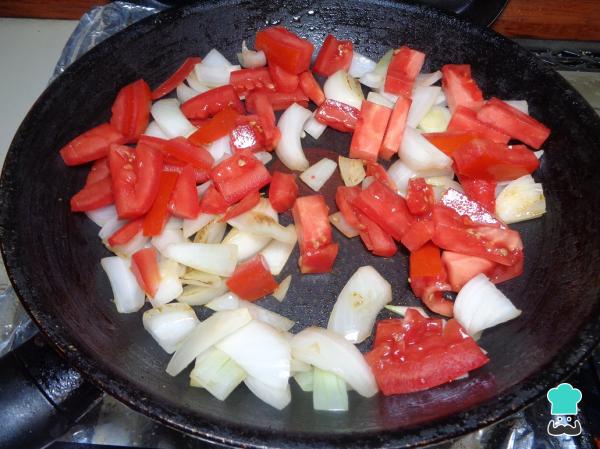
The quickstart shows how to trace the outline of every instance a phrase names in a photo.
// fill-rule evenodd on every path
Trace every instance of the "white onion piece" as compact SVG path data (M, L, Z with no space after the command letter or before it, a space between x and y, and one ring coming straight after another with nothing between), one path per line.
M171 302L182 294L183 290L182 282L179 278L180 266L177 262L167 258L161 258L159 265L159 270L161 278L158 288L154 296L150 299L150 303L155 307Z
M272 295L280 302L283 302L291 284L292 276L293 275L289 275L281 281L278 286L275 290Z
M353 344L334 332L322 328L310 327L295 335L292 341L292 352L294 358L326 371L330 371L343 379L356 391L364 397L371 397L377 393L378 388L373 375L362 354Z
M439 94L435 102L435 105L447 107L447 99L443 91L443 89Z
M143 317L143 326L160 346L169 354L174 353L185 338L199 322L199 321L194 311L188 304L175 303L162 305L144 312Z
M313 190L318 192L334 173L337 167L337 163L328 158L324 158L319 161L308 168L298 177Z
M399 98L399 95L394 94L390 92L385 92L383 83L377 90L377 93L391 102L395 105L395 104Z
M387 51L377 63L375 67L372 71L365 74L360 78L360 83L365 85L371 88L376 89L383 87L388 67L391 61L393 54L393 48Z
M356 344L365 340L371 333L376 317L386 304L392 302L392 294L391 285L371 266L362 266L352 275L343 288L338 297L329 318L328 329L338 333L351 342Z
M536 157L538 160L541 159L544 153L544 150L538 150L533 152Z
M149 237L144 236L142 231L140 230L130 241L123 245L114 246L108 248L113 252L118 255L126 257L131 257L135 253L140 250L144 248L148 245L150 241Z
M528 115L529 115L528 101L524 100L505 100L504 102L518 110Z
M304 372L313 372L313 368L311 365L304 362L298 360L292 357L291 362L291 369L293 373ZM294 336L290 333L286 333L287 337L291 344L291 342Z
M272 274L275 276L279 275L285 266L296 244L296 239L292 242L283 242L274 240L264 248L260 253L264 258ZM286 227L296 236L295 227L292 223Z
M164 229L176 229L181 230L183 226L183 219L175 216L171 216L167 221L164 227Z
M536 183L530 175L526 175L509 183L500 193L496 199L496 213L501 220L508 224L524 221L540 217L546 213L546 203L542 185L541 183Z
M288 226L287 228L279 224L277 219L269 214L257 209L257 207L228 221L229 225L241 231L260 236L268 237L278 241L291 244L295 242L297 238L293 229Z
M357 80L352 77L344 70L339 70L330 76L325 82L323 86L323 91L327 99L338 101L354 107L360 110L364 96L361 87Z
M102 228L108 223L113 220L118 220L116 209L114 205L109 205L104 207L90 211L86 212L87 217L91 220L97 225Z
M364 168L363 163L360 159L353 159L340 156L339 155L338 162L341 176L343 181L346 186L354 186L360 184L366 175Z
M431 86L437 82L442 79L442 73L440 70L430 73L422 73L418 75L415 81L415 87L424 86Z
M419 123L418 128L424 132L428 133L437 132L442 132L446 131L451 118L450 110L446 107L433 105Z
M394 105L394 101L393 101L387 97L377 92L373 91L372 91L368 93L367 97L367 101L393 109Z
M103 242L106 242L108 238L114 234L118 230L128 222L125 220L120 220L116 215L107 221L101 228L98 235Z
M188 238L218 218L218 216L210 214L200 213L197 218L193 219L183 219L183 234L185 238Z
M120 257L115 256L111 257L102 258L100 262L103 269L106 273L110 283L114 298L114 302L119 313L130 313L135 312L143 307L145 300L145 295L143 291L139 286L136 279L129 266L129 261Z
M464 193L464 189L462 187L458 182L454 181L453 177L449 176L436 176L425 178L425 182L433 188L434 197L436 201L439 201L446 191L451 188L459 192Z
M219 221L220 217L219 217L212 221L196 233L194 239L194 243L199 243L216 244L221 243L222 240L226 231L226 224Z
M175 376L188 366L197 356L229 335L233 333L251 321L250 313L245 309L234 310L215 313L210 317L197 325L183 341L171 359L166 369L167 373L172 376Z
M318 368L314 368L313 381L313 410L336 411L348 411L348 396L345 381L331 372L321 370Z
M339 211L329 216L329 220L332 225L348 238L353 238L359 235L359 231L348 223L345 219L342 213Z
M515 307L509 299L482 273L470 280L464 285L458 294L454 304L454 316L471 336L477 334L485 329L489 328L513 319L520 315L521 311Z
M211 67L220 67L225 66L227 67L232 65L226 57L216 49L213 48L208 52L202 60L201 64Z
M209 273L227 277L232 275L235 269L237 262L237 246L233 245L194 243L181 243L169 245L166 250L166 256L186 266Z
M262 51L257 51L249 50L246 44L246 40L242 40L242 49L241 53L237 53L237 57L239 62L242 67L247 68L256 68L266 66L267 62L265 53L261 50Z
M304 131L316 140L318 140L328 126L316 120L313 114L306 122L304 126Z
M226 159L232 155L232 151L230 143L229 134L216 140L210 144L207 148L208 152L210 153L214 160L214 165L216 165L223 160Z
M177 86L176 91L177 98L180 103L184 103L194 97L200 94L199 92L190 87L184 82L182 82Z
M376 179L374 176L368 176L364 178L361 184L361 189L364 190L368 188Z
M395 184L398 192L401 196L406 197L409 179L413 178L418 176L416 172L403 162L400 160L396 160L388 169L387 174L392 180Z
M423 175L441 170L451 170L452 159L434 146L416 130L407 126L400 146L399 154L400 158L407 166Z
M421 307L411 306L404 306L386 305L385 308L386 309L403 317L406 315L406 311L410 308L410 309L414 309L420 313L423 317L428 318L429 318L429 316L425 310Z
M233 227L230 232L225 237L221 243L234 245L238 247L238 261L244 261L254 256L261 250L271 241L270 237L256 235L241 231Z
M176 99L168 98L156 101L152 106L151 111L152 116L166 136L169 138L174 138L180 136L187 136L197 130L196 127L189 121L181 111L179 103Z
M143 134L149 136L155 137L163 139L167 139L169 138L160 127L156 121L151 121L146 129Z
M211 88L204 84L200 82L196 75L195 69L187 76L186 81L193 90L197 92L197 94L198 94L206 92L211 89ZM198 63L195 67L199 65Z
M205 351L196 358L195 366L190 373L190 385L204 388L221 401L225 400L238 385L246 378L246 374L242 368L234 362L231 358L221 351L213 347Z
M219 276L195 270L185 270L180 276L184 284L200 286L205 287L215 287L219 286L224 283Z
M185 286L181 295L177 299L177 301L194 306L204 305L227 292L227 284L221 280L221 282L212 286L188 285Z
M221 66L215 66L207 65L203 59L202 63L195 65L195 73L199 82L211 88L222 86L229 84L230 76L231 72L242 69L239 65Z
M313 374L314 368L308 371L295 372L293 376L295 380L300 387L304 392L313 392L314 382L313 384L314 378ZM294 361L294 359L291 360Z
M272 327L259 321L253 320L218 343L217 348L224 352L246 371L248 375L256 378L271 388L284 389L288 383L291 372L291 349L289 341Z
M416 128L421 121L434 104L437 97L441 91L441 87L437 86L419 86L413 91L411 104L407 118L407 126L409 127Z
M282 134L276 148L276 154L284 165L291 170L304 171L309 165L301 145L301 135L303 131L304 125L312 116L312 112L296 103L293 103L284 111L279 120L277 126Z
M156 236L151 239L151 243L161 254L165 254L167 247L172 244L179 243L184 243L187 241L183 236L181 229L165 228L159 236Z
M263 382L249 375L244 381L249 390L256 396L264 402L279 410L284 409L291 401L291 391L288 383L284 388L279 389L270 387Z
M273 157L270 152L264 151L258 151L260 152L253 153L254 157L260 161L263 165L266 165L273 160Z
M349 75L355 78L360 78L370 72L374 70L376 66L376 62L354 50L353 51L352 60L350 66L348 70Z

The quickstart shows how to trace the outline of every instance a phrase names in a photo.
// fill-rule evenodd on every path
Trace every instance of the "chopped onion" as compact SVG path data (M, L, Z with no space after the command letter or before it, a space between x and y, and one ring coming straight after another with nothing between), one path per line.
M442 73L440 70L430 73L422 73L418 75L415 81L415 87L424 86L431 86L437 82L442 79Z
M264 402L279 410L281 410L287 406L291 401L291 391L288 383L284 388L279 389L270 387L261 381L249 375L244 382L250 391L256 396Z
M229 82L230 73L241 68L239 65L233 65L219 52L215 49L209 50L209 52L201 62L195 66L195 73L198 80L202 83L210 87L216 87L228 84Z
M454 316L470 335L472 336L486 329L516 318L521 314L520 310L515 308L511 302L482 272L470 280L464 285L458 294L454 304Z
M305 371L295 372L293 376L295 380L300 387L304 392L313 392L314 369L310 369L309 371Z
M130 313L135 312L143 307L145 300L145 295L143 291L139 286L136 279L129 266L129 261L117 256L101 258L101 266L108 276L114 298L114 302L119 313Z
M166 223L164 227L164 229L173 229L182 230L183 224L183 219L178 217L172 216L171 216Z
M238 246L238 260L241 261L247 260L255 255L267 245L271 241L270 237L256 235L241 231L233 227L231 230L223 240L222 243L227 244L232 244Z
M394 94L390 92L385 92L384 88L384 84L377 89L377 93L382 96L395 105L399 98L399 95Z
M416 130L407 126L400 146L399 154L400 158L407 166L423 175L434 172L438 172L441 170L451 170L452 159L434 146Z
M405 164L402 160L396 160L388 169L387 174L392 180L395 184L398 190L398 192L401 196L406 197L407 193L409 179L418 176L416 172Z
M194 243L199 243L216 244L221 243L222 240L226 231L226 223L219 222L220 216L212 221L197 232L194 238Z
M160 305L156 308L145 311L143 315L143 326L160 346L169 354L175 352L185 338L199 322L194 310L189 305L178 303Z
M216 275L202 272L203 271L191 270L187 270L181 275L182 283L189 285L194 285L204 287L217 287L223 284L222 278Z
M443 91L441 91L438 96L435 102L435 105L448 107L447 106L447 99Z
M109 237L111 236L118 230L128 222L124 220L120 220L116 214L116 209L115 212L115 216L107 221L101 228L98 234L100 238L105 244Z
M509 183L501 192L496 199L496 213L501 220L508 224L524 221L540 217L546 213L546 203L542 185L541 183L536 183L530 175L526 175Z
M329 222L333 225L348 238L352 238L359 235L359 231L348 223L345 219L342 213L339 211L329 216Z
M221 54L218 50L213 48L208 52L202 60L201 64L211 67L227 67L232 65L226 57Z
M522 112L528 115L529 115L528 101L524 100L505 100L504 102L509 105Z
M156 101L152 106L151 113L154 119L160 128L168 138L174 138L180 136L187 136L197 130L196 127L190 122L180 110L179 103L176 99L168 98Z
M260 151L260 152L253 153L254 157L260 161L263 165L267 165L268 163L272 161L273 157L269 152L264 151Z
M374 176L368 176L364 178L361 184L362 191L368 188L376 179Z
M308 364L300 361L292 357L291 362L291 370L293 373L300 372L311 372L312 374L313 368L310 364ZM290 344L294 336L291 333L287 332L285 334L287 337Z
M341 176L343 181L346 186L354 186L360 184L366 175L362 161L359 159L353 159L339 156L338 161Z
M332 159L324 158L319 161L308 168L300 175L300 179L312 189L317 192L318 192L334 173L338 165Z
M417 126L426 115L434 104L437 97L441 91L441 87L437 86L421 86L414 89L412 96L412 100L407 119L407 126L409 127L416 128Z
M208 152L210 153L214 160L214 165L231 156L232 152L229 135L225 135L211 143L207 148Z
M273 240L270 244L265 247L260 253L264 258L272 274L276 276L279 275L285 266L296 244L296 239L292 242L284 242ZM286 227L296 236L295 227L292 223Z
M249 50L246 44L246 40L242 40L242 49L241 53L237 53L237 57L239 62L242 67L247 68L256 68L265 66L267 64L265 52L261 51L257 51Z
M301 145L301 135L303 131L304 125L312 116L312 112L296 103L293 103L284 111L279 120L277 125L281 133L281 137L276 148L276 154L284 165L291 170L304 171L309 165Z
M187 285L183 288L183 293L176 299L180 302L195 306L204 305L227 292L227 285L222 280L220 283L213 286Z
M206 92L211 89L211 88L201 83L197 77L196 74L195 70L190 73L186 79L186 81L192 89L196 91L197 93L198 94Z
M446 131L449 123L451 119L451 114L449 108L435 105L431 107L431 108L419 123L418 127L422 130L427 133L436 132L442 132Z
M394 108L394 101L393 101L387 97L379 93L374 91L370 91L367 96L367 101L383 106L390 108Z
M213 347L205 351L196 358L195 367L190 373L190 385L204 388L221 401L225 400L231 393L246 377L245 371L223 352Z
M177 86L176 91L177 98L180 103L184 103L194 97L200 93L190 87L189 87L184 81Z
M257 207L228 221L228 224L235 228L255 235L267 237L283 242L290 243L295 243L297 237L293 229L289 227L284 227L278 223L277 218L273 218L270 214L264 212L259 209L260 203Z
M364 397L371 397L377 393L378 388L373 375L362 354L353 344L334 332L322 328L310 327L295 335L292 341L292 352L294 358L326 371L330 371L342 378L356 391Z
M376 66L376 62L369 58L361 54L354 49L350 66L348 70L349 75L355 78L360 78L370 72L374 70Z
M348 396L345 381L332 372L322 370L318 368L314 368L313 381L313 407L315 410L334 411L348 411Z
M383 87L388 67L391 61L393 54L393 48L387 51L377 63L375 67L372 71L365 74L360 78L360 83L365 85L370 88L377 89Z
M237 246L233 245L194 243L181 243L169 245L166 250L166 256L182 264L200 271L227 277L232 275L235 269L237 262Z
M544 153L544 150L538 150L533 152L537 159L540 160Z
M113 220L118 220L116 209L114 205L110 205L101 208L86 212L87 217L94 222L94 223L102 228L104 226L108 223Z
M164 227L165 228L159 236L156 236L151 239L151 243L161 254L165 254L167 247L172 244L179 243L184 243L187 241L183 236L181 229L173 229Z
M410 306L404 306L386 305L385 308L386 309L403 317L405 316L406 312L409 308L417 310L423 317L428 318L430 317L422 307Z
M303 128L305 132L316 140L318 140L328 126L316 120L313 114L305 123Z
M358 81L352 77L344 70L338 70L326 80L323 86L323 91L327 99L338 101L354 107L360 110L364 96L362 90Z
M251 321L251 317L249 313L246 309L237 309L235 310L218 312L196 326L184 340L171 359L166 369L168 374L175 376L188 366L197 356L220 341L224 338L238 330Z
M215 215L200 213L197 218L193 219L183 219L183 237L188 238L194 234L201 230L212 222L219 219L219 215ZM205 183L204 185L209 183Z
M149 136L155 137L163 139L168 139L168 137L160 127L156 121L151 121L146 129L143 134Z
M248 323L218 343L217 348L224 352L243 368L249 376L255 377L269 387L277 389L283 389L287 386L291 371L291 351L290 342L275 329L259 321L252 320Z
M447 190L451 188L459 192L464 192L463 187L450 176L435 176L425 178L426 183L431 186L432 186L434 195L436 201L439 201Z
M291 284L292 276L293 275L288 275L287 277L282 280L276 289L273 293L273 295L279 302L283 302Z
M115 247L109 247L115 254L126 257L131 257L135 253L148 245L150 241L149 237L144 236L142 231L140 230L130 241L123 245L113 246Z
M183 291L183 287L179 278L180 266L177 262L167 258L161 258L159 265L159 270L161 278L158 288L154 296L150 300L153 307L169 303L181 295Z
M391 285L371 266L362 266L349 279L339 295L331 313L328 324L328 329L338 333L351 342L356 344L365 340L371 333L376 317L386 304L392 302L392 294Z

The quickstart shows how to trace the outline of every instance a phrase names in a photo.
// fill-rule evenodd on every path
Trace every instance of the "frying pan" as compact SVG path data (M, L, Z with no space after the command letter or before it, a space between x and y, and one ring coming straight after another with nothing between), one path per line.
M600 121L582 98L559 76L516 45L495 33L427 7L380 1L332 0L318 3L305 0L298 2L279 1L202 3L155 15L110 38L77 61L44 92L18 130L6 159L0 185L0 226L4 261L16 291L27 310L54 347L89 380L134 409L175 428L211 442L244 447L406 447L452 438L505 417L536 399L578 366L597 343L600 332L600 279L597 274L600 258L600 218L593 209L600 204ZM86 217L69 212L68 200L84 183L87 167L67 169L56 151L81 132L108 119L111 104L120 87L143 76L153 87L168 76L186 56L204 53L216 46L232 61L242 39L249 39L266 24L281 24L319 44L328 32L353 41L360 52L377 58L387 49L404 43L427 53L426 71L448 63L472 63L474 76L487 96L529 100L531 113L553 129L536 177L544 183L548 212L543 218L515 225L524 238L526 258L524 275L500 286L524 313L520 318L486 332L480 342L490 355L490 363L467 378L438 388L414 394L366 399L351 393L349 413L313 412L311 397L292 385L293 402L281 413L258 401L243 387L222 403L202 390L189 388L186 373L172 379L164 371L168 358L142 328L140 314L120 315L115 311L109 285L97 262L108 253L97 240L97 229ZM267 298L260 303L297 321L295 332L309 325L323 326L341 288L358 266L372 264L393 286L395 303L417 304L407 284L407 254L403 250L389 260L368 255L359 242L335 235L342 248L332 274L300 276L294 262L286 268L295 278L283 304ZM350 137L329 129L318 142L305 140L304 145L346 153Z

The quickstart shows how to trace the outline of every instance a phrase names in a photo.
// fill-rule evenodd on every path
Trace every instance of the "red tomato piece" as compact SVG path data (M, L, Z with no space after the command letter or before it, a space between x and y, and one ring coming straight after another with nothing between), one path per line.
M238 96L245 96L250 92L259 89L275 90L275 85L271 76L269 69L265 67L258 68L250 68L233 71L230 75L230 82Z
M154 149L143 145L138 146L135 150L126 146L112 145L110 150L109 157L113 193L118 216L123 219L136 218L143 215L150 209L159 190L159 181L163 163L161 153Z
M228 108L235 110L240 114L244 114L245 110L243 105L233 87L229 85L217 87L194 97L185 102L181 106L181 110L185 116L191 119L206 119Z
M265 144L265 149L270 150L274 149L279 141L281 134L279 130L276 126L276 121L274 109L266 94L258 92L254 95L253 104L256 113L260 118L260 122L262 126Z
M179 174L171 199L169 208L173 215L183 218L192 219L196 218L200 212L198 194L196 187L196 176L194 169L191 165L186 165Z
M88 183L77 193L70 199L70 207L72 212L85 211L89 211L110 205L114 201L112 189L112 182L109 176L93 183Z
M147 83L142 78L122 88L119 92L112 106L112 114L110 122L126 139L126 143L135 142L145 130L148 126L151 103L151 92Z
M336 243L331 243L318 249L312 249L300 254L299 261L300 271L304 274L315 273L326 273L331 271L339 250L339 245Z
M249 94L246 99L246 107L250 113L258 113L254 105L257 94L264 94L271 105L274 111L286 110L291 104L296 103L304 107L308 107L308 101L309 99L301 89L297 89L296 91L291 93L279 92L273 92L262 90L258 90Z
M214 115L211 120L188 137L188 141L197 146L206 145L211 143L220 138L228 135L236 126L238 112L231 108L227 108Z
M123 144L127 140L115 127L108 123L104 123L83 133L72 140L60 150L60 154L65 164L69 166L79 165L106 157L112 144Z
M104 157L106 158L99 159L94 162L86 178L86 185L92 184L96 182L110 177L110 168L108 162L108 158Z
M159 287L161 280L157 258L158 255L154 247L142 249L133 254L131 264L131 269L135 276L140 286L148 296L153 297L156 293Z
M487 179L476 179L463 176L459 176L459 181L468 197L481 205L489 211L494 212L495 208L496 189L497 185L496 181Z
M140 218L129 222L120 228L108 238L108 244L112 247L123 245L127 244L132 239L140 232L142 231L144 219Z
M500 264L495 264L495 266L487 275L492 282L496 284L510 280L521 275L524 267L524 254L522 249L517 249L512 252L513 260L513 264L509 266Z
M410 212L414 215L426 215L431 213L434 202L435 201L433 191L430 186L426 183L424 178L411 178L408 183L408 187L406 200L406 204Z
M258 151L265 148L265 141L264 132L258 116L254 116L254 120L246 123L241 123L238 119L238 124L230 133L230 143L234 151L248 150L249 151Z
M255 301L274 292L278 285L270 271L264 258L260 253L251 259L238 265L231 277L227 279L226 284L230 291L237 295L244 300Z
M468 218L467 223L486 225L505 228L505 225L479 203L471 199L464 194L452 188L448 188L444 193L438 203L445 206L456 212L459 216Z
M190 164L194 167L206 171L211 170L214 160L210 153L205 148L194 145L183 137L177 137L166 142L163 148L163 151L184 163ZM171 164L174 161L170 161Z
M445 131L447 132L433 133L426 133L422 135L431 143L448 156L452 157L453 152L465 144L479 137L479 134L473 132L453 131Z
M466 255L450 251L444 251L442 255L442 259L448 275L448 279L453 291L457 292L470 280L479 274L489 274L497 264L489 260L479 257Z
M476 139L464 145L453 153L456 171L459 175L479 179L486 179L498 181L510 181L531 173L539 167L539 161L533 152L520 145L515 145L510 148L504 145L480 139Z
M481 109L477 114L477 119L538 150L549 136L551 131L550 129L532 117L513 107L503 101L496 98L491 98Z
M186 166L191 165L184 162L179 161L167 155L164 159L163 171L171 172L181 174ZM192 170L194 175L194 180L195 184L202 184L210 179L210 171L197 168L192 166Z
M420 248L426 243L430 241L434 233L434 225L432 219L424 219L413 223L413 224L403 236L401 242L410 252L415 251Z
M220 222L226 222L231 219L236 217L252 209L259 203L260 199L260 195L258 191L250 193L239 202L229 207L224 215L220 220Z
M299 84L301 89L306 96L314 103L318 106L324 103L326 99L322 89L310 71L306 71L299 75Z
M294 204L298 195L299 188L294 174L288 174L278 171L274 171L272 177L268 192L269 200L273 209L279 213L282 213L290 209Z
M377 158L384 136L392 110L388 107L364 100L361 107L360 116L353 135L350 148L350 157L375 162Z
M269 63L278 65L287 71L293 74L298 74L305 71L309 68L314 48L313 44L306 39L302 39L293 33L281 26L273 26L257 32L255 45L256 49L264 51Z
M448 125L447 131L456 132L472 132L477 134L482 138L484 138L496 143L507 144L510 139L510 136L488 125L477 118L477 113L463 106L458 106L454 112Z
M357 125L361 113L358 109L344 103L333 100L325 100L317 109L315 113L315 119L320 122L332 128L342 132L353 132Z
M395 50L388 68L384 86L384 91L398 95L402 95L408 98L412 97L412 90L414 82L422 67L425 59L425 54L416 50L404 46L399 49Z
M278 65L273 63L269 63L268 69L271 75L272 80L276 87L276 90L280 92L291 93L295 92L298 88L299 82L299 78L297 74L290 73Z
M271 177L268 171L261 162L256 159L249 151L240 151L217 165L213 170L211 175L214 185L223 196L225 200L228 204L234 204L242 199L251 192L259 190L270 182Z
M379 181L395 193L397 191L397 187L393 180L389 176L385 169L379 164L375 162L368 162L366 165L366 175L373 177Z
M318 74L327 77L340 70L348 70L352 61L353 51L353 45L351 41L347 40L338 40L333 35L329 34L326 38L318 54L313 67L313 71Z
M154 90L151 95L151 100L157 100L166 95L177 88L178 85L181 84L194 69L195 65L201 62L201 58L197 57L190 57L185 59L182 65L165 81Z
M152 206L144 218L143 229L143 234L146 236L156 236L161 234L164 226L170 215L169 208L169 202L174 190L179 175L175 173L162 171L160 179L159 189Z
M443 336L444 320L440 319L423 317L420 312L413 308L407 308L404 319L388 319L377 321L374 344L374 348L385 344L392 349L408 349L408 346L421 341L424 337L431 336ZM423 345L422 350L426 346L430 347L432 345Z
M458 106L463 106L474 111L478 111L483 104L483 95L481 90L472 77L471 70L471 66L467 64L460 65L456 64L447 64L442 67L442 87L446 97L450 111L453 113Z
M359 234L366 248L375 255L383 257L391 257L397 253L397 246L392 237L373 221L369 219L366 215L359 211L355 211L357 218L360 223Z
M357 186L352 187L342 186L338 186L335 198L336 204L339 210L348 224L360 231L362 229L362 225L358 218L357 211L352 205L355 199L360 195L361 189Z
M386 160L390 160L392 156L398 152L403 136L409 111L412 101L410 98L400 95L396 102L391 114L379 153L379 156Z
M229 206L221 194L215 187L214 185L210 185L209 187L202 197L200 204L200 212L210 214L220 214L226 212Z

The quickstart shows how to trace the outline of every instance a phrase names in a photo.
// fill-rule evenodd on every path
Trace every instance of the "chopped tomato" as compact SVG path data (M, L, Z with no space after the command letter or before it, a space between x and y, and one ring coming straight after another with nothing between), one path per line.
M142 78L122 88L119 92L112 106L112 114L110 122L125 138L127 143L135 142L145 130L148 126L151 103L151 92L147 83Z
M170 215L169 208L169 202L175 187L179 175L175 173L163 171L160 176L160 182L158 192L152 206L144 218L143 229L143 234L146 236L156 236L161 234L164 226Z
M458 106L454 112L448 125L447 131L472 132L477 134L481 137L497 143L507 144L510 139L510 136L484 123L477 118L477 113L463 106Z
M228 108L235 110L240 114L244 114L245 110L243 105L234 89L231 85L224 85L200 94L181 104L181 110L186 117L194 119L206 119Z
M300 254L299 261L300 270L303 274L316 273L322 273L331 272L336 258L339 251L339 245L336 243L331 243L318 249L310 249Z
M409 179L406 201L406 204L410 212L414 215L426 215L431 213L434 202L434 196L432 188L426 183L424 178L418 177L420 178L413 178Z
M274 171L269 188L269 200L273 209L279 213L282 213L290 209L294 204L298 195L299 188L294 174L288 174L278 171Z
M226 284L229 290L244 300L255 301L274 292L278 285L270 271L264 258L260 253L251 259L238 265L231 277L227 279Z
M496 98L491 98L481 109L477 114L477 119L538 150L550 134L550 129L532 117L515 108L503 101Z
M255 191L250 193L245 197L237 203L229 207L226 212L220 220L222 222L226 222L231 219L236 217L254 208L260 201L260 195L258 191Z
M210 153L204 148L191 144L188 140L183 137L178 137L167 141L163 149L166 153L185 163L191 164L195 168L203 170L210 170L214 162L214 160Z
M241 123L238 119L238 124L230 133L230 144L234 151L248 150L249 151L259 151L265 147L265 141L264 132L258 116L254 116L253 120L246 123Z
M215 187L214 185L210 185L206 192L204 194L201 199L200 206L200 212L210 214L220 214L226 212L229 206L221 194Z
M318 74L327 77L340 70L348 70L352 61L353 51L353 45L351 41L345 40L338 40L333 35L329 34L326 38L318 54L313 67L313 71Z
M384 136L385 132L392 110L388 107L364 100L361 107L360 116L353 135L350 148L350 157L375 162L377 158Z
M69 166L79 165L106 157L112 144L123 144L127 140L115 127L108 123L104 123L81 134L72 140L60 150L60 154L65 164Z
M299 75L299 80L300 88L309 99L319 107L325 101L325 96L322 89L310 71L306 71Z
M352 205L365 214L385 231L391 235L395 240L400 241L403 235L409 228L413 220L406 206L404 199L386 187L380 182L376 180L372 183L355 198Z
M161 153L154 149L143 145L138 146L135 150L126 146L112 145L110 150L109 157L113 193L118 216L123 219L136 218L145 214L151 207L159 188L159 181L163 163Z
M403 136L409 111L412 101L410 98L400 95L396 102L391 114L379 153L379 156L386 160L390 160L392 156L398 152Z
M271 62L268 67L269 72L278 92L293 93L298 89L299 82L299 78L297 74L290 73L278 65Z
M448 279L453 291L457 292L470 280L479 274L483 273L488 275L497 264L489 260L479 257L466 255L450 251L444 251L442 255L442 260L448 274Z
M276 121L274 109L267 96L265 93L258 92L253 97L253 108L260 118L260 122L262 126L265 145L265 149L269 150L269 151L275 148L281 136L280 130L276 126Z
M157 258L157 253L155 248L151 247L142 249L133 254L131 264L131 269L135 276L139 285L149 297L153 297L158 290L161 279Z
M317 109L315 113L315 119L320 122L332 128L342 132L353 132L357 125L360 116L360 112L358 109L344 103L328 99L323 102Z
M281 26L273 26L257 32L255 45L256 49L264 51L269 64L276 64L292 74L298 74L305 71L309 68L314 48L313 44L306 39L302 39L293 33Z
M496 188L497 184L495 180L470 178L463 176L459 176L459 181L465 192L468 197L482 205L486 210L493 212L495 211Z
M463 106L474 111L478 111L483 104L483 95L481 90L472 77L471 70L471 66L467 64L457 65L459 64L447 64L442 67L442 86L451 112L455 111L456 107Z
M211 177L215 186L228 204L233 204L239 201L251 192L259 190L270 182L271 178L269 173L262 163L255 158L249 151L240 151L217 165L212 172Z
M463 193L449 187L440 199L439 204L443 205L453 210L460 216L465 218L464 222L471 224L478 224L504 228L506 226L479 203Z
M304 107L308 107L308 98L301 89L297 89L296 91L291 93L277 92L273 92L262 90L258 90L249 94L246 100L246 106L249 112L254 113L258 113L254 105L256 96L258 94L264 94L271 105L274 111L286 110L291 104L296 103Z
M395 255L397 251L397 246L392 237L373 221L368 218L365 214L359 211L355 211L357 217L361 225L359 233L360 237L367 249L375 255L383 257L391 257Z
M348 224L360 231L362 229L362 225L358 218L357 211L352 205L354 201L359 195L361 191L360 187L356 186L352 187L342 186L338 186L335 198L336 204L339 210Z
M519 276L522 274L524 266L524 254L522 248L521 249L517 249L512 252L514 262L510 266L499 264L495 264L495 266L488 274L488 276L493 283L499 283L504 282Z
M368 162L366 165L366 175L373 177L379 181L395 193L397 191L397 187L384 168L379 164L375 162Z
M250 92L259 89L275 90L275 85L271 77L269 69L265 67L258 68L250 68L233 71L230 75L230 83L233 87L236 93L240 96L246 96Z
M187 164L176 159L172 157L167 154L167 156L163 158L164 162L163 171L171 172L181 174L186 166L192 164ZM210 171L197 168L197 167L192 166L192 170L194 175L194 180L195 184L202 184L210 179Z
M188 137L188 141L195 145L206 145L211 143L222 137L227 136L236 126L236 120L238 116L238 112L230 108L225 108L225 109L217 113L211 120Z
M170 208L171 212L176 216L181 218L192 219L196 218L200 212L199 207L198 193L196 187L196 177L194 169L191 165L186 165L182 170L178 177L173 193L171 197Z
M375 331L374 348L383 345L390 345L391 349L398 345L404 346L413 344L427 335L442 335L445 323L443 319L431 318L423 317L415 308L407 308L404 319L385 319L377 322Z
M531 173L539 167L539 161L533 152L520 145L515 145L510 148L504 145L480 139L476 139L464 145L453 153L456 171L459 175L479 179L486 179L498 181L510 181Z
M422 135L431 143L451 158L454 151L470 141L479 137L477 133L473 132L453 131L444 131L446 132L434 133L426 133Z
M190 57L185 59L182 65L165 81L154 90L151 95L152 100L157 100L166 95L177 88L178 85L181 84L194 69L195 65L201 62L201 58L197 57Z
M112 234L108 239L108 243L111 247L123 245L127 244L132 239L140 232L142 231L144 219L140 218L129 222L124 225Z
M88 183L77 193L70 199L70 207L72 212L83 211L89 211L110 205L114 201L112 189L112 182L110 177L105 178L92 183Z
M434 232L434 225L432 219L425 219L414 222L412 225L402 237L401 242L409 251L415 251L432 239Z
M168 140L153 136L142 134L138 141L138 146L141 145L151 147L155 149L164 153L165 151L165 147L167 144Z
M412 97L412 90L414 82L422 67L425 59L425 54L416 50L404 46L399 49L395 50L388 68L384 86L384 91L398 95L402 95L408 98Z
M106 158L99 159L94 162L86 178L86 185L92 184L96 182L104 179L110 177L110 168L108 162L108 158L104 157Z

